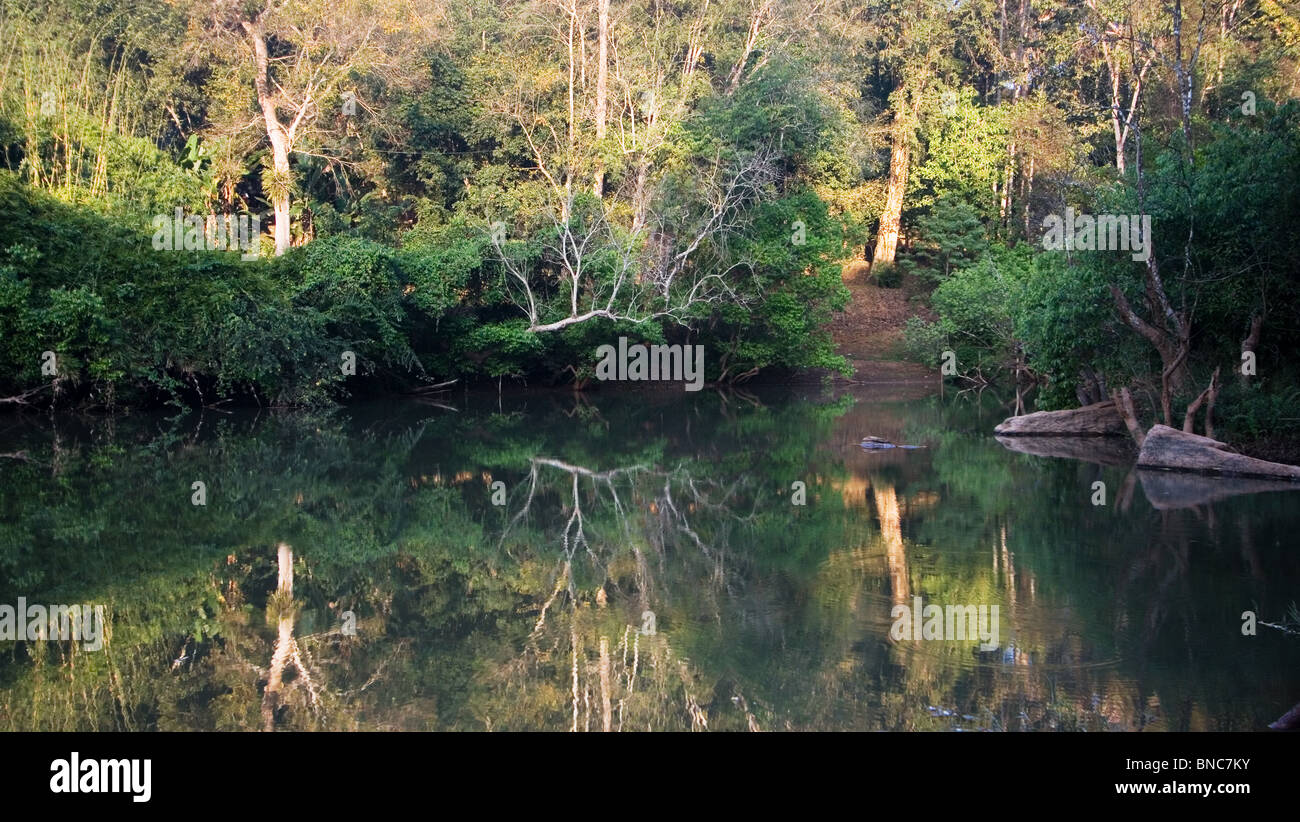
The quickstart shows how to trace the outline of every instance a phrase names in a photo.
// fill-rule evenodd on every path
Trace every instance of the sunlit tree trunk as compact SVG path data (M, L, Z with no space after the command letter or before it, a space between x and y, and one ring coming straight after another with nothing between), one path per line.
M595 133L597 145L597 152L601 150L601 144L606 135L607 121L608 69L609 10L609 0L598 0L598 58L595 98ZM603 194L604 176L604 164L598 161L593 184L593 192L598 198Z
M1015 183L1015 171L1017 146L1013 139L1008 143L1006 164L1005 168L1002 194L999 205L999 217L1001 226L1009 231L1012 221L1012 194Z
M759 39L769 11L769 3L764 0L755 6L741 54L733 67L728 80L728 94L733 92L738 88L744 74L744 70L750 58L758 46Z
M575 50L575 39L577 24L576 1L569 9L569 22L567 43L568 59L568 110L567 155L565 159L564 181L565 197L563 205L563 220L568 221L572 181L574 170L576 139L575 102L576 69Z
M1111 283L1110 289L1116 309L1122 321L1151 344L1159 355L1162 363L1161 382L1161 409L1164 425L1173 426L1172 395L1185 383L1187 375L1187 361L1190 351L1190 317L1186 309L1176 311L1165 287L1152 237L1148 237L1145 271L1145 294L1151 321L1146 321L1136 313L1119 287ZM1142 133L1139 127L1136 131L1135 162L1139 205L1145 211L1145 179L1143 165Z
M291 140L289 134L279 120L269 82L269 59L265 36L259 25L244 22L243 26L252 41L256 63L255 86L259 106L262 112L268 138L271 144L274 179L269 193L272 201L275 218L274 223L275 255L282 255L290 246L290 197L289 192L290 176L289 153L291 149Z
M900 231L901 219L910 161L910 148L909 121L905 114L896 114L893 131L890 166L885 208L881 215L878 235L873 257L873 266L880 263L894 263Z

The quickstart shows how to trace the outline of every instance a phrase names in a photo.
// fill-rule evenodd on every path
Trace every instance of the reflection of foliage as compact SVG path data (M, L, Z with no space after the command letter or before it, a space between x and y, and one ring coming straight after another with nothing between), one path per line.
M678 429L630 442L624 433L647 419L644 403L581 407L583 439L545 437L528 416L512 413L448 418L358 429L326 416L282 416L251 427L235 416L187 434L172 432L132 442L129 461L112 427L87 440L55 431L53 445L27 445L32 460L16 462L0 498L0 563L5 601L36 591L50 601L108 601L118 628L111 652L98 656L64 648L98 684L78 711L112 727L138 727L117 714L113 667L124 652L133 670L157 675L127 677L155 727L253 727L279 618L293 617L298 646L331 687L312 690L312 710L293 711L292 726L336 727L370 700L427 693L426 670L451 668L409 714L373 721L422 728L432 705L443 722L460 724L465 684L473 679L488 637L510 644L531 601L552 589L556 538L579 509L585 536L569 582L577 599L629 573L639 552L661 567L688 553L712 569L703 576L739 573L725 544L753 533L755 507L781 503L756 493L756 475L715 480L708 465L735 461L729 438L798 430L811 438L842 406L799 406L774 414L758 405L733 408L701 397L693 414L708 428L731 431L688 459ZM22 705L59 680L58 666L28 669L35 647L1 670L8 723L18 721ZM549 438L565 460L646 464L646 471L608 471L618 482L600 483L567 471L563 459L538 457ZM274 593L274 543L294 545L299 583L292 601ZM647 650L646 663L677 671L678 662L663 632ZM501 514L487 503L492 476L507 481L515 510ZM362 620L357 638L341 638L336 621L348 609ZM208 506L191 505L189 484L200 476L208 487ZM74 720L63 710L33 714L34 727ZM644 596L677 589L676 583L650 580ZM562 431L573 417L555 410L550 424ZM656 605L664 628L673 624L672 608ZM792 463L798 449L781 448L776 460ZM780 531L784 524L770 516L760 522ZM269 622L252 614L267 609Z
M0 728L234 729L267 727L304 729L573 729L591 729L622 729L944 728L956 721L929 706L977 717L959 726L1001 729L1135 727L1153 719L1188 724L1157 706L1225 700L1239 674L1215 640L1186 647L1186 636L1206 637L1238 605L1244 578L1230 551L1194 560L1178 535L1202 527L1192 511L1152 512L1136 497L1128 514L1086 503L1093 478L1119 489L1123 471L1006 453L982 433L1001 409L931 400L870 409L900 421L887 428L926 451L868 455L865 469L828 444L857 409L846 402L761 404L758 397L648 394L577 401L533 396L498 410L496 396L452 414L419 407L383 409L388 416L294 415L251 421L236 415L156 434L130 420L106 420L88 432L32 430L5 444L7 481L0 489L0 601L93 602L108 605L113 637L101 654L66 643L22 644L0 664ZM999 604L1004 648L982 656L969 644L889 644L889 606L916 595L931 601ZM1273 547L1285 502L1246 498L1215 511L1213 539L1281 569ZM1248 727L1279 712L1238 702L1220 721L1226 727ZM292 596L276 592L278 543L292 546ZM270 713L266 696L276 650L297 648L284 662ZM1157 663L1140 688L1120 659ZM208 506L190 505L190 482L208 483ZM808 505L790 504L795 479L807 481ZM506 505L493 505L492 484L506 485ZM341 630L348 611L358 620L355 637ZM1202 673L1184 682L1188 652Z

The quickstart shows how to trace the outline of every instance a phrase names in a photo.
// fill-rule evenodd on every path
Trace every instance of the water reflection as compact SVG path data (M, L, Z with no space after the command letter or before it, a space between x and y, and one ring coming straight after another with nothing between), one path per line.
M1300 642L1276 630L1242 636L1242 611L1278 620L1295 600L1300 564L1288 544L1300 520L1292 495L1134 470L1121 459L1070 460L1040 447L1010 452L987 434L1005 410L956 400L775 394L475 397L448 398L448 407L393 405L322 415L228 415L196 421L125 420L11 426L0 439L6 475L0 490L0 599L108 604L113 634L102 653L69 643L6 642L0 662L0 727L16 729L547 729L572 731L858 729L927 730L1262 729L1300 699ZM978 640L892 640L891 610L917 597L928 603L999 606L999 648L981 652ZM855 445L866 434L929 448L865 452ZM1108 506L1091 503L1097 480L1116 491ZM190 504L195 479L208 485L207 506Z

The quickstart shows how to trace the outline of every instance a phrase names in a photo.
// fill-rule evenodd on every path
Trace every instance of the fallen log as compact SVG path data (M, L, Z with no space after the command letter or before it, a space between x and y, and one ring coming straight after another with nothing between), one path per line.
M1207 437L1181 431L1168 426L1157 424L1147 433L1138 457L1137 466L1143 468L1233 476L1272 479L1284 479L1300 482L1300 467L1257 459L1237 453L1224 443Z
M1008 418L993 429L996 435L1009 437L1020 436L1128 436L1128 431L1113 399L1079 408L1057 411L1042 411Z

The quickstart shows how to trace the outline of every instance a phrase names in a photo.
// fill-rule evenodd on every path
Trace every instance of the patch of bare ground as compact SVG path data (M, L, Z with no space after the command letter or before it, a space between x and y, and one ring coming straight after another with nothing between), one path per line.
M924 366L904 359L902 351L903 330L909 316L921 316L932 321L933 317L926 307L908 300L908 295L903 288L880 288L870 281L867 264L860 261L845 264L843 278L852 296L844 311L833 318L830 328L837 352L849 360L854 372L851 381L858 383L935 382L937 374Z

